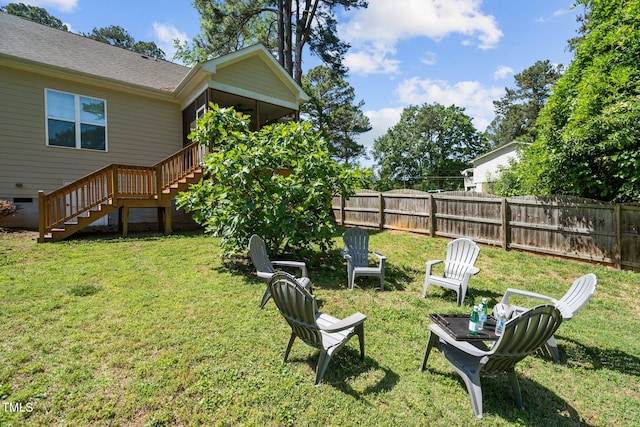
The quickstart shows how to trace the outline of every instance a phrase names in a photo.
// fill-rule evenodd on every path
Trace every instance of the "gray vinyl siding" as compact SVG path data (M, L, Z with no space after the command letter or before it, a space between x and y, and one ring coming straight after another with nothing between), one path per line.
M0 66L0 198L11 200L17 197L34 199L33 206L24 206L20 214L30 227L37 225L37 194L38 190L51 191L61 186L65 180L73 180L113 163L140 165L151 165L179 150L182 146L182 122L179 102L167 96L167 102L149 97L136 96L120 91L112 91L101 87L75 83L70 81L16 70ZM45 88L98 98L106 100L108 148L107 152L47 146L45 138ZM22 187L16 187L16 183L22 183Z

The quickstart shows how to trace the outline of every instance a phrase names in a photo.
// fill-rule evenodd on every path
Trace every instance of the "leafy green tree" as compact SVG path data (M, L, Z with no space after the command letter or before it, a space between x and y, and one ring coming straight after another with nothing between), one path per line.
M205 178L178 197L178 206L193 213L193 218L211 232L221 237L221 245L226 254L245 252L250 235L254 233L261 234L273 252L286 252L295 249L309 250L316 244L324 251L331 246L335 227L331 208L333 194L340 194L346 197L351 196L363 177L362 171L341 166L330 158L327 144L321 136L313 132L309 123L279 123L264 127L256 132L249 131L249 117L238 113L231 109L221 109L212 104L211 108L198 123L190 138L210 147L211 153L204 158Z
M372 129L369 120L361 110L365 101L355 102L355 91L345 80L328 68L320 65L310 70L303 78L302 86L305 91L312 99L301 106L301 112L312 125L314 130L321 133L330 143L331 153L333 157L347 164L366 155L364 146L355 142L355 137Z
M46 9L39 7L27 5L20 3L10 3L0 9L1 10L13 15L20 16L39 23L45 25L62 30L68 31L68 27L59 19L49 14Z
M91 33L83 34L85 36L95 40L142 54L160 59L165 59L165 53L153 42L147 42L137 41L129 34L127 30L122 27L114 25L98 28L94 28Z
M369 5L366 0L195 0L194 5L201 16L201 34L195 38L192 45L176 43L177 50L176 57L187 63L192 63L197 60L205 60L211 56L219 56L258 42L262 43L277 54L278 59L288 73L300 84L302 80L302 59L305 46L327 66L340 75L347 74L343 64L343 58L349 46L337 37L337 22L334 9L340 5L346 10L353 8L365 8Z
M495 109L496 116L488 128L486 134L494 149L516 140L527 142L534 142L537 132L535 124L539 114L550 94L551 89L562 74L563 65L552 65L548 59L544 61L538 61L532 66L514 76L516 89L505 88L505 95L500 99L493 102Z
M640 85L640 2L617 0L578 0L577 4L585 6L587 18L582 37L575 41L575 57L565 73L558 81L538 121L539 138L524 154L523 164L518 167L523 170L536 170L538 179L534 185L530 182L522 190L529 194L564 194L610 201L640 201Z
M466 115L463 108L453 105L448 107L436 103L408 107L403 110L400 121L374 142L374 159L379 167L379 189L400 188L421 188L417 185L432 176L460 176L460 172L469 166L469 162L487 148L484 138L473 126L471 117Z

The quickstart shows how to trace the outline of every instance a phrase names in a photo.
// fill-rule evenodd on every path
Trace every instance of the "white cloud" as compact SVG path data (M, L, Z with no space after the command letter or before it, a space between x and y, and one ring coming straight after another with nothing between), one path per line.
M350 71L357 74L394 74L399 72L400 60L390 59L387 56L396 54L396 49L392 47L387 46L383 43L374 43L363 47L360 51L353 53L346 53L344 62Z
M504 92L504 88L494 87L485 87L477 81L463 81L452 84L442 80L422 79L415 77L401 82L396 90L401 103L407 105L420 105L424 103L439 103L446 106L454 105L465 108L465 113L473 118L474 126L480 131L484 131L494 116L493 100L500 98Z
M496 80L503 79L510 75L514 73L514 69L510 67L504 65L500 65L497 70L493 73L493 79Z
M439 40L451 34L458 33L464 35L463 45L476 45L481 49L488 49L496 46L503 34L493 16L484 14L480 9L482 0L396 0L392 2L385 0L370 0L368 8L356 10L346 15L349 19L340 27L340 38L352 44L353 52L347 57L355 66L347 64L353 72L368 73L395 72L398 64L392 57L395 53L395 46L400 41L420 37L424 37Z
M433 65L437 63L437 55L433 52L426 52L423 56L421 60L422 63L428 65Z
M402 106L397 108L386 108L376 111L372 110L363 112L369 118L372 129L364 134L359 135L358 142L364 146L370 159L361 161L362 165L369 168L373 165L372 150L375 139L385 134L387 130L399 122L403 108Z
M568 7L570 8L564 9L559 9L553 12L550 16L546 17L542 17L536 18L534 22L541 23L546 23L551 21L555 18L560 17L571 12L571 6Z
M556 17L564 15L570 12L570 10L568 9L558 9L560 10L556 10L553 14L554 17Z
M386 108L375 111L367 111L363 114L369 118L372 128L372 130L363 135L363 137L360 142L369 147L373 145L374 140L387 132L387 130L397 124L400 119L403 107L399 107L397 108Z
M58 10L62 12L71 12L75 10L78 4L78 0L32 0L28 1L22 1L23 4L40 7L47 9L54 9Z
M180 31L172 25L154 22L153 27L155 37L158 41L157 44L165 53L167 59L171 61L176 51L174 44L174 40L177 39L182 42L190 40L185 33Z

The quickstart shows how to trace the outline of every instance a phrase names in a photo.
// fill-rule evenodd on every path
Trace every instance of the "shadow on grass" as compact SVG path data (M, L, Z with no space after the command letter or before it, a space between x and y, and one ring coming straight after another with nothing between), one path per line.
M506 374L481 377L483 400L482 404L484 416L489 414L500 417L514 425L540 426L559 425L588 427L594 425L586 423L577 410L553 391L521 375L517 374L525 411L518 410L513 396L512 389ZM473 407L465 383L459 375L451 372L445 372L427 367L428 371L434 375L446 377L458 383L460 393L465 393L468 403L467 410L473 413Z
M129 231L127 236L124 238L120 232L109 229L95 229L89 228L78 231L62 241L76 241L80 242L85 241L94 241L98 240L108 242L135 241L146 241L161 240L179 237L200 237L205 233L200 230L182 230L174 232L170 234L164 234L163 232L145 229Z
M561 362L570 365L580 366L584 369L589 370L597 370L606 369L619 372L622 374L636 377L640 376L640 358L636 356L617 349L609 349L587 346L580 343L572 339L556 335L559 340L558 346Z
M304 261L307 266L308 274L314 287L335 290L348 289L346 263L343 259L339 249L335 248L325 253L315 253L311 256L306 258L297 258L293 256L277 256L270 258L274 261L279 260L289 260ZM385 279L384 286L385 291L402 291L418 272L405 266L398 266L388 263L385 268ZM250 276L258 281L254 266L248 256L238 256L231 258L224 258L222 265L213 269L236 274ZM357 277L355 286L362 289L379 288L379 279L375 277ZM300 269L282 269L296 276L300 275Z
M475 305L481 303L482 298L487 298L489 308L491 308L501 301L503 294L485 289L474 289L470 287L465 296L462 307L471 307L469 310ZM457 307L457 295L455 291L434 285L430 285L427 291L426 296L427 299L431 298L438 299L448 302ZM420 286L420 291L422 295L423 285L421 281Z
M390 391L399 381L399 375L389 368L381 366L373 359L365 354L365 358L361 361L359 350L345 346L333 355L322 380L323 384L330 385L343 392L359 400L364 399L367 395ZM319 355L318 351L308 348L315 353L308 356L289 358L287 363L293 363L306 362L315 373ZM362 390L356 389L350 384L356 381L364 385ZM314 375L310 381L316 380ZM355 341L357 346L357 337Z

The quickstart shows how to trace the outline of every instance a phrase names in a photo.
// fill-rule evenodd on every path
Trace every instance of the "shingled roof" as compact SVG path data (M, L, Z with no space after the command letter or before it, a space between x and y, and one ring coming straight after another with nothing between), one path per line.
M189 72L190 68L163 60L159 60L62 30L56 29L0 11L0 56L12 57L19 60L35 62L62 69L152 89L173 92Z

